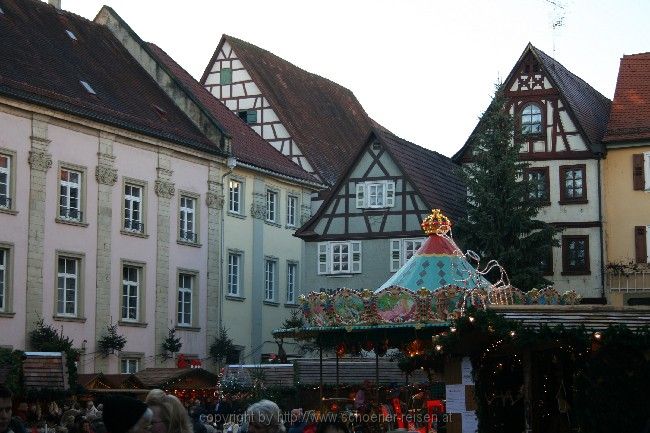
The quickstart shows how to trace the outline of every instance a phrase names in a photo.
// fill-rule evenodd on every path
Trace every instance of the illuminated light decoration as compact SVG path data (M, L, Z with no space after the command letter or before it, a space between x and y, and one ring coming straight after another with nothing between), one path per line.
M457 328L452 326L451 328L450 326L450 332L455 333L457 330Z
M436 345L435 347L436 351L442 351L442 347L443 349L442 345Z
M596 340L600 340L602 337L602 336L601 332L595 332L593 335Z
M345 344L342 343L338 345L336 349L336 353L337 357L341 358L342 357L346 354L346 348Z
M513 330L511 330L509 334L511 337L515 337L516 336L516 332Z
M442 214L441 209L433 209L430 215L425 218L421 224L423 231L428 235L436 235L441 236L447 234L451 229L451 222L448 217Z
M469 318L468 319L470 323L474 323L475 319L473 316L469 316Z

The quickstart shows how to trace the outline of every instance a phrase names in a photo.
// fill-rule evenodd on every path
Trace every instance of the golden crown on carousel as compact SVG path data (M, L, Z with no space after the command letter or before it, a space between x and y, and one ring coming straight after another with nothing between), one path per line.
M443 214L440 209L432 209L431 214L426 217L421 224L423 231L428 235L443 235L447 233L451 230L451 223L450 219Z

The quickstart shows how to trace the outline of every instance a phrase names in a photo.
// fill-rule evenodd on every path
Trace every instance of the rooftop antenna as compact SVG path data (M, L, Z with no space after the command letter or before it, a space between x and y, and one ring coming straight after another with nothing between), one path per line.
M555 57L555 53L556 49L555 46L557 33L564 24L565 12L565 0L545 0L552 8L551 18L552 34L552 43L553 57Z

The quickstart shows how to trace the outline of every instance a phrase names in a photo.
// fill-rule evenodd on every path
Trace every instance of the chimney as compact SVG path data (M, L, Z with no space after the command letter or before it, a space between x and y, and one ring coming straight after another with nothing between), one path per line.
M48 3L53 6L57 9L60 10L61 8L61 0L48 0Z

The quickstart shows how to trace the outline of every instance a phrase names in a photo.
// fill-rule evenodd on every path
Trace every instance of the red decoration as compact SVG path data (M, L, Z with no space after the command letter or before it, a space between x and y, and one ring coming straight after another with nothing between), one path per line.
M188 363L186 360L184 355L182 354L181 353L178 357L177 362L177 367L180 368L186 368L188 367Z
M391 400L391 401L394 413L395 413L398 428L405 428L404 418L403 416L401 404L400 399L396 397Z
M346 352L346 348L345 344L342 343L338 345L336 349L336 356L340 358L344 356Z

